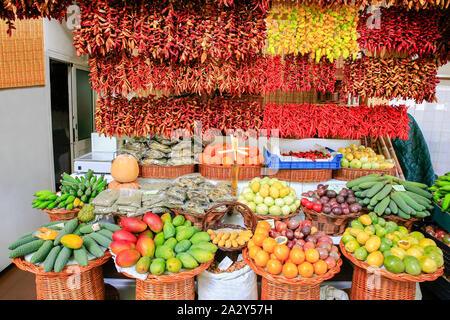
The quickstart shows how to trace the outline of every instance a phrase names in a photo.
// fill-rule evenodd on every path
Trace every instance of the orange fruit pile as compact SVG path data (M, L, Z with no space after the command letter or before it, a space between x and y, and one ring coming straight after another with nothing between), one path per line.
M231 152L224 153L220 151L230 150L232 146L229 144L215 144L206 146L202 153L200 154L198 159L199 163L203 164L216 165L231 166L233 163L233 156ZM246 149L242 150L248 154L244 155L238 152L237 160L237 164L244 166L259 165L264 162L263 155L259 153L258 147L254 146L250 146Z
M268 222L263 220L258 222L253 236L248 243L248 254L250 258L254 260L255 264L260 267L265 268L267 272L273 275L282 275L289 280L298 277L309 278L315 275L323 275L330 269L328 265L324 260L320 259L319 251L314 248L309 248L304 251L300 248L295 247L290 250L286 244L278 244L276 240L270 237L269 234L271 227Z

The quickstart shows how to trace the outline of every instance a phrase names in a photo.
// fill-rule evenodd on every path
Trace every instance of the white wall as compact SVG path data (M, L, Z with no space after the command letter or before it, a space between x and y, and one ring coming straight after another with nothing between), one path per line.
M10 264L7 246L21 235L34 229L43 223L48 222L48 217L31 207L34 192L43 189L52 189L54 178L53 167L50 96L49 63L49 57L82 65L86 65L85 59L81 60L77 58L72 43L71 33L64 25L60 25L57 21L44 20L44 40L46 85L42 87L23 88L0 90L0 204L0 219L1 223L0 232L0 271Z

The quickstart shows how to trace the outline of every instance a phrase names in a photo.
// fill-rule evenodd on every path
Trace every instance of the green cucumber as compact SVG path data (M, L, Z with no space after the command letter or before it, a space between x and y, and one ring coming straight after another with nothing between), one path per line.
M392 213L394 214L398 214L398 207L396 203L391 198L390 204L389 202L389 207Z
M92 232L94 233L89 234L89 238L90 237L95 240L98 244L106 248L109 248L112 241L113 240L111 240L105 236L97 232Z
M428 199L431 199L432 197L431 193L425 190L415 186L416 185L411 184L406 181L401 181L401 183L405 188L408 191L415 193L424 197Z
M369 189L366 195L366 197L372 198L373 197L380 191L382 190L385 185L383 182L377 182Z
M73 251L73 249L67 247L63 247L59 253L54 264L54 272L59 273L57 272L61 272L66 265L72 255Z
M98 231L98 233L106 237L112 241L113 240L112 235L113 237L113 232L109 230L105 229L102 229Z
M363 189L368 189L370 188L378 182L376 181L371 181L367 182L364 182L360 184L359 185L360 188Z
M90 225L86 225L81 228L80 227L80 232L84 234L89 234L95 231L92 229L92 225L88 224Z
M401 218L406 219L410 219L410 215L406 213L399 208L398 212L398 216Z
M378 201L380 201L386 198L391 192L393 187L392 184L388 183L377 193L376 194L374 197L376 197Z
M85 247L83 245L82 247L73 251L74 257L74 258L78 263L79 265L83 266L83 267L88 265L88 253Z
M50 252L47 256L43 264L44 273L45 272L50 272L52 271L57 257L62 248L61 246L57 246L52 248Z
M388 207L387 207L384 212L385 215L390 215L391 213L391 209Z
M374 181L379 181L380 176L377 174L373 174L369 175L352 180L346 183L346 187L349 188L351 188L365 182Z
M376 206L379 201L378 200L376 197L371 197L373 198L367 198L365 199L369 199L369 205L373 206L374 207Z
M9 250L13 250L25 244L39 239L36 236L35 238L32 234L21 238L14 242L9 245L8 248Z
M29 254L39 250L39 248L43 245L45 241L41 239L39 239L27 243L20 246L16 248L9 253L9 258L15 258Z
M101 227L111 231L114 232L122 229L120 228L122 227L118 226L118 225L103 221L100 221L99 223Z
M390 202L390 197L386 197L382 200L375 206L374 211L379 216L383 214L387 208Z
M399 194L401 192L393 192L391 195L391 197L395 202L398 207L400 214L400 210L404 213L409 215L412 213L413 209L410 207L408 205Z
M361 191L362 190L359 186L355 186L351 188L353 191L358 192L356 191Z
M416 211L422 211L426 209L426 207L419 204L415 201L408 195L404 192L399 192L399 196L402 197L406 204L410 207Z
M96 241L93 240L90 236L91 235L86 235L82 237L83 241L83 243L88 251L93 255L98 258L100 258L104 256L104 253L100 246L98 245Z
M46 240L42 246L34 253L30 260L30 263L34 264L44 261L54 246L53 245L53 241L51 240Z
M55 246L60 244L60 240L64 235L73 233L76 229L78 226L78 218L74 218L66 222L63 229L58 235L54 241L54 244Z

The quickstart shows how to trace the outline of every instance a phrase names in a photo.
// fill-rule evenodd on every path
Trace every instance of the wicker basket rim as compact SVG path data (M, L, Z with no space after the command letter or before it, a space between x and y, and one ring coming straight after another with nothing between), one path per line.
M166 275L157 275L149 274L144 281L154 283L171 283L176 282L190 278L194 277L202 272L208 268L214 259L214 258L208 262L200 264L197 268L183 271L177 273ZM125 271L121 273L130 278L140 280L131 275L127 274Z
M337 220L345 220L357 217L363 214L363 212L351 213L353 214L343 215L337 216L333 214L326 214L321 212L319 213L313 210L311 210L301 205L302 210L306 213L313 215L321 216L334 219Z
M408 222L415 223L413 222L419 221L422 219L420 218L412 217L408 219L405 219L392 214L387 216L385 215L384 214L385 219L389 219L394 220Z
M166 165L168 166L160 165L153 165L155 164L149 165L145 165L139 164L139 166L144 167L151 168L149 167L158 168L184 168L193 167L196 165L194 164L176 165Z
M368 169L354 168L342 167L338 169L335 170L351 171L356 172L369 171L374 173L381 172L390 172L395 171L395 167L390 169Z
M396 274L392 273L387 270L380 268L376 268L376 272L378 274L383 277L388 278L392 280L406 282L415 282L434 281L439 277L443 275L444 269L444 265L435 272L430 274L423 274L416 276L411 275L406 273L402 273ZM367 271L369 267L370 268L375 268L371 266L365 262L357 259L350 253L345 249L345 244L340 240L340 249L344 256L351 261L354 265Z
M62 271L57 273L55 272L44 272L43 267L35 265L23 259L23 257L13 258L12 261L19 269L36 274L37 275L41 275L49 277L56 277L69 276L78 273L85 272L101 265L107 262L111 256L110 250L106 250L103 257L90 260L89 261L87 266L83 267L79 265L73 265L65 266ZM70 268L71 267L78 266L78 269L74 268Z
M65 214L76 213L80 211L81 210L80 208L76 208L71 210L63 209L50 209L52 210L45 209L40 210L49 214Z
M232 165L218 165L208 164L200 163L199 166L209 167L214 168L221 168L228 169L232 168ZM260 165L243 165L239 164L239 169L246 168L261 168L264 166Z
M283 277L279 276L272 275L267 272L262 268L255 265L252 260L248 255L248 250L249 249L245 248L242 253L244 259L254 272L272 282L293 285L313 285L318 284L324 281L332 278L336 274L340 272L340 268L343 262L341 258L337 261L336 266L327 271L325 274L311 278L287 279Z

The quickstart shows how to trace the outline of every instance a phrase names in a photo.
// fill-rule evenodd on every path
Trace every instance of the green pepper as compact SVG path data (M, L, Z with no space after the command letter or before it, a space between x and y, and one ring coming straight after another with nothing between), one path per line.
M447 211L448 208L449 210L450 204L450 193L448 194L444 197L442 208L443 211Z

